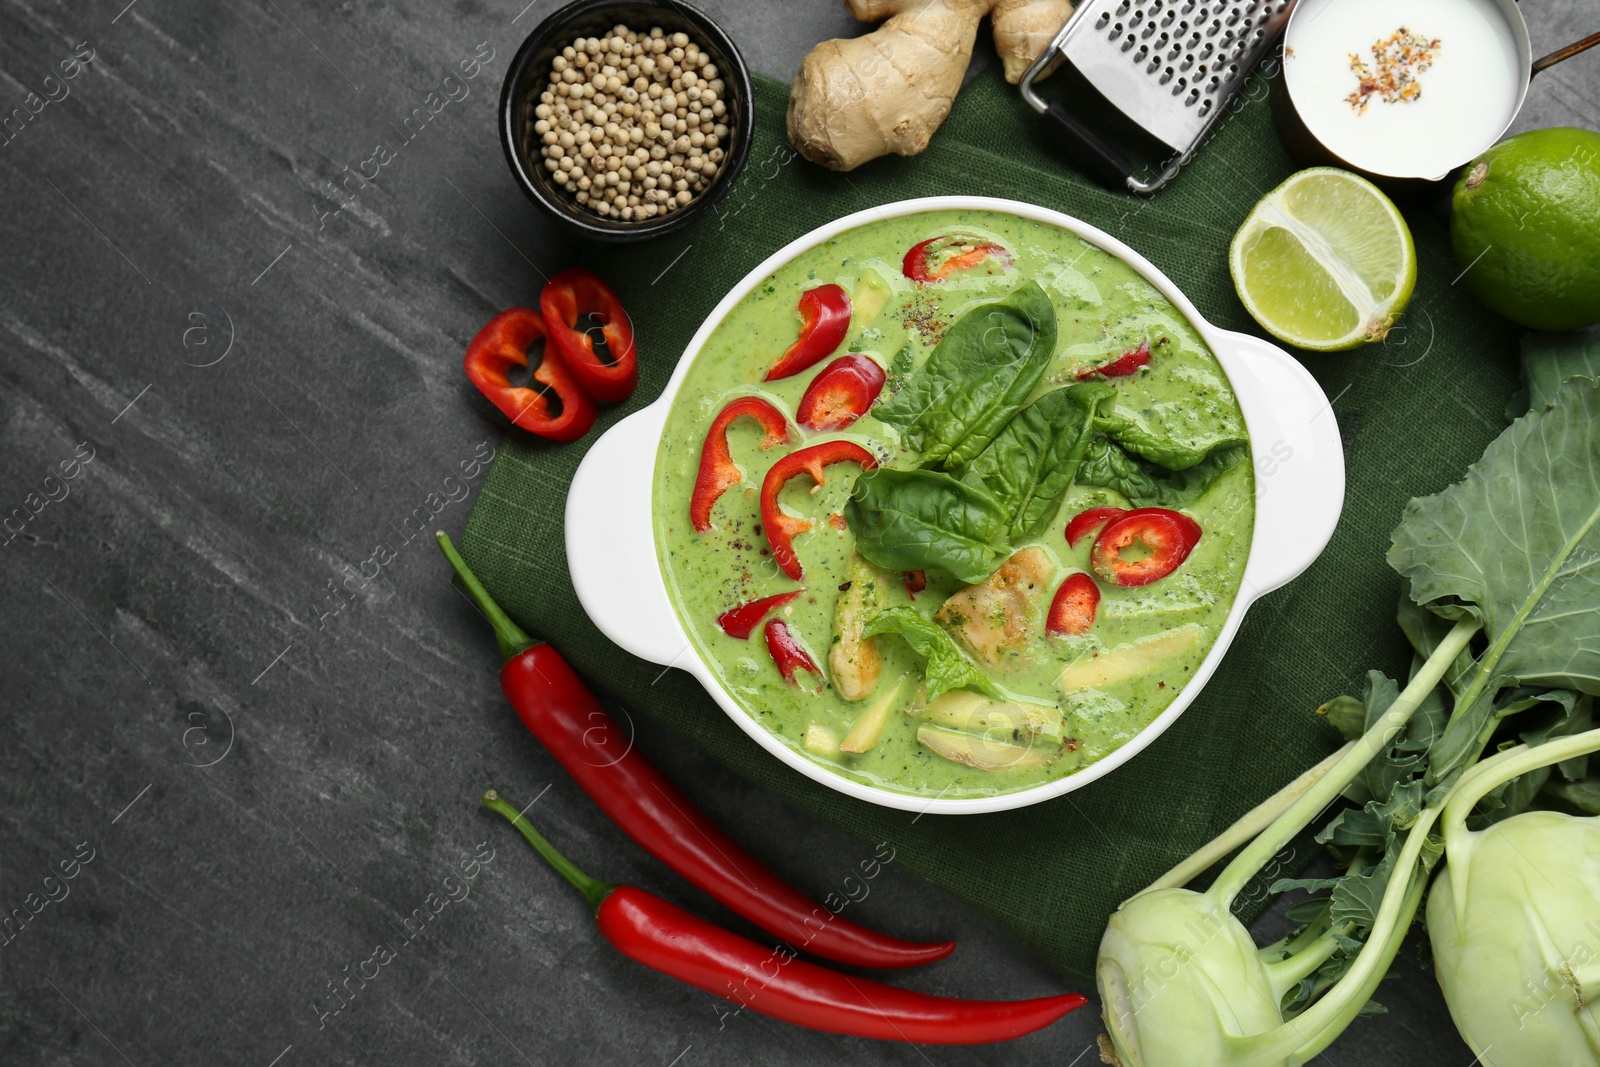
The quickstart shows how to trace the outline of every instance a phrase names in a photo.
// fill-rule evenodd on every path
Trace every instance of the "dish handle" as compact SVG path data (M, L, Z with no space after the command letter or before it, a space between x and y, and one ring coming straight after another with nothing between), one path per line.
M665 409L658 403L630 415L607 430L589 450L573 476L565 513L565 540L570 573L581 606L598 628L624 651L658 664L669 665L689 651L689 643L665 590L653 534L651 507L655 457L665 418Z
M1294 358L1272 343L1247 334L1222 330L1219 350L1225 369L1232 363L1242 364L1241 373L1229 375L1249 427L1256 486L1256 509L1251 551L1243 581L1247 594L1255 598L1282 586L1307 569L1327 546L1341 514L1345 492L1345 465L1341 439L1331 402L1313 376Z

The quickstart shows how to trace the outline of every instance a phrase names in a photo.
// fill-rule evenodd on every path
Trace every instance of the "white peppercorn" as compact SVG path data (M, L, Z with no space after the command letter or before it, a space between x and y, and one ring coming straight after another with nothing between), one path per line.
M530 146L535 143L552 180L588 211L614 218L639 221L684 207L709 185L724 161L728 126L715 120L725 118L724 85L712 60L685 32L666 33L659 26L640 33L619 24L603 37L577 38L552 60L548 80L525 127Z

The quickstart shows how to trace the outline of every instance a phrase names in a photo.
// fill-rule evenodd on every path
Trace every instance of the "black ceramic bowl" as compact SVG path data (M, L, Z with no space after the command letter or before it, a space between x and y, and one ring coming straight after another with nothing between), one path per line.
M664 3L578 0L551 14L535 27L516 53L504 80L500 105L500 131L503 148L514 179L530 199L583 237L616 242L644 240L676 232L695 221L726 195L748 158L753 129L753 92L747 67L731 39L707 16L680 0ZM639 221L606 218L587 211L563 188L556 185L543 164L539 142L530 131L532 112L549 81L552 60L578 36L604 36L618 23L640 32L659 26L666 34L684 32L710 56L724 83L723 97L729 134L722 165L713 182L686 206L663 215Z

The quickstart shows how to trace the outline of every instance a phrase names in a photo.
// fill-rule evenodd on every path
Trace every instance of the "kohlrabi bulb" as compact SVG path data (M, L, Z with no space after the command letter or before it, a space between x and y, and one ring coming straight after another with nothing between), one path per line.
M1485 1067L1587 1067L1600 1064L1600 1018L1595 1000L1600 994L1600 820L1537 810L1512 817L1479 832L1447 832L1447 866L1431 890L1426 915L1438 979L1456 1026Z
M1097 977L1105 1024L1122 1067L1216 1067L1245 1062L1241 1055L1246 1039L1274 1031L1282 1024L1279 995L1257 946L1224 902L1185 889L1167 888L1144 893L1127 902L1110 919L1098 952Z

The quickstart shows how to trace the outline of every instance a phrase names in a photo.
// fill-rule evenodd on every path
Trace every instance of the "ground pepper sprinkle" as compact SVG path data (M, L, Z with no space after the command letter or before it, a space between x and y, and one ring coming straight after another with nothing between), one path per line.
M1350 68L1359 80L1359 88L1345 99L1358 114L1364 114L1372 98L1376 97L1387 103L1409 102L1420 98L1422 86L1415 78L1431 66L1440 49L1440 40L1414 33L1405 27L1400 27L1390 37L1376 41L1371 48L1373 63L1372 67L1357 53L1349 53Z

